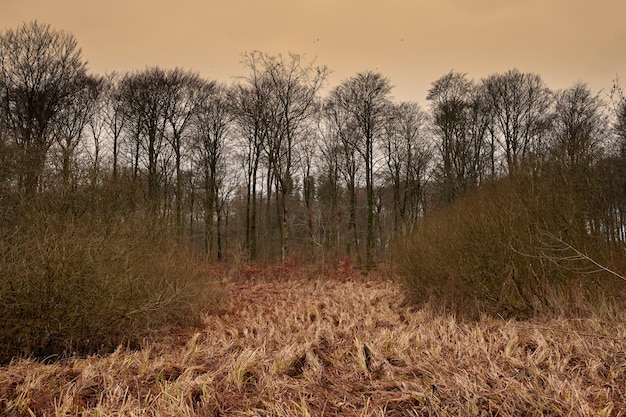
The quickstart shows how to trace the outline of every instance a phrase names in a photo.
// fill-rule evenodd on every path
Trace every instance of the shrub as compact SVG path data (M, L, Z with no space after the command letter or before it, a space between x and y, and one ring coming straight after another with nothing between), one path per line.
M521 174L513 178L507 178L486 186L443 209L430 213L418 221L411 236L399 244L401 274L408 294L417 303L431 302L432 307L461 316L475 317L483 313L522 317L548 313L561 314L579 314L614 306L623 292L623 282L613 274L599 268L591 260L601 265L614 265L615 253L624 250L623 246L613 247L603 239L590 232L585 207L589 201L577 191L558 179L557 175L541 175Z
M25 355L39 358L69 352L87 353L112 348L123 342L135 342L150 330L166 324L193 324L203 311L210 309L217 301L217 287L207 275L205 265L191 251L168 236L165 228L157 225L141 214L128 214L115 218L102 215L102 210L75 210L81 204L66 197L25 203L16 209L16 220L2 228L0 239L0 337L0 361L6 362L16 355Z

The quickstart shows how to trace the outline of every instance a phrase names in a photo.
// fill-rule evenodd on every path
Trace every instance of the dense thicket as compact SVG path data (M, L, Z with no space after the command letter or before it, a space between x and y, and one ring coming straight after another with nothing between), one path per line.
M74 36L35 21L0 34L0 226L3 250L0 269L3 315L26 319L3 327L2 339L52 343L53 338L89 340L105 324L76 322L99 308L112 310L111 317L143 316L200 283L196 274L155 268L181 248L191 248L209 261L273 262L291 257L325 267L346 257L368 270L381 261L400 259L413 294L440 294L443 287L461 288L463 299L484 300L510 310L527 311L554 304L539 289L549 281L567 287L569 277L586 270L591 258L607 266L624 251L626 104L617 85L610 104L582 83L554 92L537 75L513 70L474 81L454 71L433 82L427 98L429 107L393 101L391 81L378 72L361 72L335 86L326 86L327 68L296 54L273 56L256 51L241 56L246 75L226 86L187 70L152 68L125 74L90 75ZM407 237L409 252L392 251L397 237ZM575 267L563 264L574 249L583 260ZM46 319L31 325L33 316Z
M10 209L4 206L5 219L0 235L0 363L16 355L34 356L38 358L53 357L63 352L83 352L107 351L122 343L134 345L151 331L166 325L193 325L198 323L202 313L215 308L219 292L199 257L170 237L167 230L159 225L147 226L151 221L144 213L128 211L125 193L106 187L97 187L64 194L42 193L27 200L16 200Z

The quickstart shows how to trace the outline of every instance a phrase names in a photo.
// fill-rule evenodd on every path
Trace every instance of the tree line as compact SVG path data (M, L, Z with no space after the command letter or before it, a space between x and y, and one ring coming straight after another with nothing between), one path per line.
M128 73L92 74L73 35L36 21L0 34L0 204L3 208L5 230L15 223L16 206L51 197L74 201L77 195L88 196L95 207L63 207L68 214L77 210L99 210L108 215L113 226L129 213L143 213L148 228L164 224L179 239L201 248L208 260L239 259L248 262L298 258L326 263L347 257L367 269L389 256L394 238L410 233L416 220L428 212L450 204L482 186L520 173L540 176L547 172L584 191L580 215L573 221L605 241L622 244L626 241L626 102L617 82L610 97L593 92L582 81L562 90L551 90L538 75L514 69L476 81L461 72L450 72L432 83L425 108L414 102L394 101L391 81L381 73L368 71L356 74L333 87L327 85L329 69L299 54L275 55L254 51L242 54L242 64L247 74L228 85L210 80L188 70L153 67Z

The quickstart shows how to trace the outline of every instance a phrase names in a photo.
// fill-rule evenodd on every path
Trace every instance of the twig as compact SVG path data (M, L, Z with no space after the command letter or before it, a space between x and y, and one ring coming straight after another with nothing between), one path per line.
M586 254L567 243L560 238L548 232L540 232L544 235L549 237L563 245L567 249L571 250L576 254L578 258L574 257L568 257L564 259L581 260L585 260L591 263L601 270L606 272L626 282L626 277L620 274L601 264Z

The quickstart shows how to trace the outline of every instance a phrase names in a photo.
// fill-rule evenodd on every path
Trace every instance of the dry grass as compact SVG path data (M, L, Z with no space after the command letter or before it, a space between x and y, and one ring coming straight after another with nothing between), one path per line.
M206 317L203 331L193 334L174 331L134 352L120 348L109 356L72 359L48 365L22 359L0 369L0 415L98 416L253 416L335 416L479 415L502 416L566 415L571 416L622 416L626 407L626 325L588 320L582 321L516 322L484 318L477 322L457 322L454 318L404 306L400 289L392 282L371 280L294 280L235 282L226 284L230 297L220 314Z

